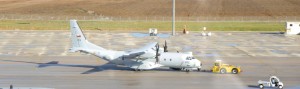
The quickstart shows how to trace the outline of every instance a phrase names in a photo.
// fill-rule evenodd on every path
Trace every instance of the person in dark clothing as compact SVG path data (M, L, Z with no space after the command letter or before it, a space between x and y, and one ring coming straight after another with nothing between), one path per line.
M13 89L13 85L10 85L10 89Z

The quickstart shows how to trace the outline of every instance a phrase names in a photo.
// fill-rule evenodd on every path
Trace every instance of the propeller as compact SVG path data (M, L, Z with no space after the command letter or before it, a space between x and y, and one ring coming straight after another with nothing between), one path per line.
M168 52L167 47L167 41L165 40L164 48L164 52Z
M160 62L159 61L159 57L158 59L159 53L159 44L157 44L156 47L156 53L155 57L156 59L156 63Z

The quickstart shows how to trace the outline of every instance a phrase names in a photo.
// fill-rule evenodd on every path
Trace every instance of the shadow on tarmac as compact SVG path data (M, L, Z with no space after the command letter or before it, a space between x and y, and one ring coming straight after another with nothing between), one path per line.
M273 35L278 34L284 34L284 32L264 32L259 34L275 34Z
M248 85L249 88L256 88L257 89L258 88L259 89L258 85Z
M261 89L257 86L259 85L248 85L248 88L246 89ZM300 89L300 86L295 86L293 87L284 87L284 89ZM264 87L264 89L277 89L279 88L269 87Z
M59 62L57 61L53 61L45 63L32 62L24 61L8 60L0 60L3 61L14 62L25 63L32 64L36 64L38 68L43 68L53 66L69 67L74 67L89 68L93 68L90 70L86 71L80 74L88 74L96 72L98 72L106 70L131 70L130 68L126 67L119 66L109 63L104 64L99 66L90 65L86 65L70 64L59 64Z
M97 66L93 65L87 65L71 64L60 64L59 61L52 61L45 63L33 62L25 61L9 60L4 60L0 59L1 61L14 62L23 63L32 64L36 64L38 68L42 68L54 66L67 67L74 67L87 68L91 68L90 70L80 73L83 74L89 74L97 72L99 72L107 70L122 70L131 71L135 71L135 70L125 66L116 65L109 62L105 64ZM157 68L149 70L145 70L148 71L166 71L183 72L187 72L183 70L173 70L167 67L162 67L164 68ZM190 71L193 72L202 72L211 73L211 70L202 70L198 71ZM138 70L137 72L139 72Z

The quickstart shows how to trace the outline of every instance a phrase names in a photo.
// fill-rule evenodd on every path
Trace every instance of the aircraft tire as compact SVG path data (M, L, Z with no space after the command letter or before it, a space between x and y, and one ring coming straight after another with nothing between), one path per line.
M197 68L197 71L201 71L201 68Z
M183 70L180 68L176 68L170 67L170 69L178 71Z
M142 69L134 69L134 71L142 71Z
M189 69L185 69L186 72L190 72L190 70Z

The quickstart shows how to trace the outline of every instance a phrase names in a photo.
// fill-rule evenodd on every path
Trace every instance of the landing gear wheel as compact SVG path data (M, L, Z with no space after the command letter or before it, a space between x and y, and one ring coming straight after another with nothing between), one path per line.
M190 70L189 69L185 69L186 72L190 72Z
M170 69L178 71L183 70L180 68L174 68L170 67Z
M278 86L279 89L283 89L283 86L281 85Z
M201 71L201 68L197 68L198 71Z
M221 74L225 74L227 72L226 69L222 68L220 71Z
M238 74L238 70L234 68L232 71L232 74Z
M134 71L144 71L141 69L134 69Z
M265 89L264 88L263 84L259 84L259 88L261 89Z

